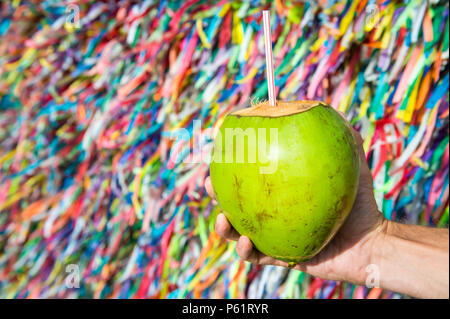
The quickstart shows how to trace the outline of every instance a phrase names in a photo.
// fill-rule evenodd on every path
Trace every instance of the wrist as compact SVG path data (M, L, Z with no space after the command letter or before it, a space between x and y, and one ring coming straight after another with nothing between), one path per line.
M363 285L375 287L379 287L378 283L379 280L372 281L373 276L377 277L379 272L381 262L384 255L382 251L384 250L385 243L388 239L388 230L390 227L391 222L383 217L382 213L377 211L379 218L371 230L368 232L363 241L364 243L361 248L360 258L357 259L361 261L359 267L360 271L355 273L356 276L352 276L349 281L359 285Z
M372 247L370 253L370 264L380 266L382 262L383 257L385 256L384 251L385 246L386 248L386 243L389 239L389 236L393 233L392 226L393 226L392 222L384 218L377 227L374 232L373 241Z
M372 275L376 277L375 286L388 290L420 298L448 298L448 230L440 230L422 226L402 224L387 220L383 220L375 235L371 251L370 263L375 271Z

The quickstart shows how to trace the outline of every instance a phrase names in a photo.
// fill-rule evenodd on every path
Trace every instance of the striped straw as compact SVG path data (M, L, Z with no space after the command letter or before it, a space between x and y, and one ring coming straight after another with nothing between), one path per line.
M270 17L269 10L263 10L263 24L264 28L265 46L266 65L267 79L268 90L269 100L269 104L272 106L276 106L276 102L273 65L272 44L271 38Z

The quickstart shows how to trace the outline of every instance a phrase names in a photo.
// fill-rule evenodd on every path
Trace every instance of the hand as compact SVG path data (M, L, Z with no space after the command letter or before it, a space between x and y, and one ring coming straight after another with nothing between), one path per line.
M366 267L372 263L372 253L374 245L382 234L385 227L385 220L379 211L373 193L373 182L371 173L366 161L362 145L363 141L359 133L352 129L358 144L361 164L359 186L354 205L347 219L331 242L317 255L307 262L297 264L293 268L324 279L349 281L358 284L364 284L367 276ZM274 259L258 251L248 237L240 235L230 224L224 214L218 214L214 230L222 237L231 240L237 240L237 254L243 259L256 264L281 266L288 267L288 263ZM206 190L210 196L214 198L214 194L210 178L208 177L205 183Z

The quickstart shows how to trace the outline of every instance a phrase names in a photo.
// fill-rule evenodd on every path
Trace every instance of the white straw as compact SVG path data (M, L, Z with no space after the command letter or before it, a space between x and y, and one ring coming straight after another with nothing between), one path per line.
M263 24L264 28L265 46L266 65L267 79L268 91L269 99L269 103L271 106L275 106L276 102L273 65L272 44L271 38L270 17L269 10L263 10Z

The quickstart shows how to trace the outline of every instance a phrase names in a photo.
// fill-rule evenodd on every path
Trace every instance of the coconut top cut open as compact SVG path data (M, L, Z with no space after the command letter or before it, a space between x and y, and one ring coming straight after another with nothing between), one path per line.
M253 106L232 112L230 115L248 117L260 116L261 117L278 117L287 116L307 111L317 106L330 107L326 104L324 102L311 100L300 100L298 101L277 101L275 106L271 106L268 101L265 101Z

